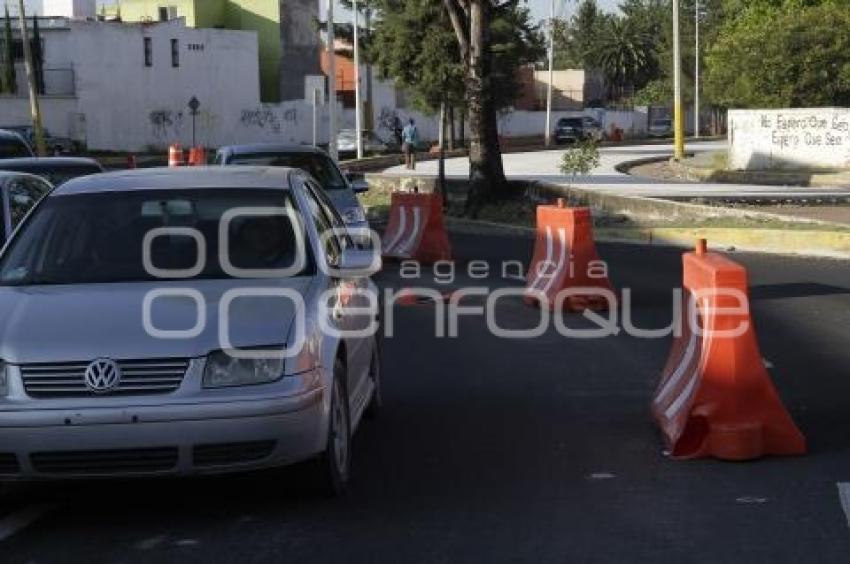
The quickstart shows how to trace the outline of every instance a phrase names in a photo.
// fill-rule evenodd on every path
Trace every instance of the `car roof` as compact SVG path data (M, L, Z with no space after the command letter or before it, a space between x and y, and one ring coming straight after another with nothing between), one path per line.
M102 166L94 159L82 157L27 157L21 158L0 159L0 169L13 170L43 170L53 168L64 168L76 166L95 167L103 171Z
M54 190L53 195L66 195L123 191L173 189L238 188L259 188L288 190L290 186L290 175L299 171L285 167L266 167L248 166L232 167L207 166L201 167L152 168L128 170L99 174L73 179Z
M218 150L221 152L228 152L232 154L269 153L292 153L319 154L327 156L326 152L320 148L309 145L300 145L269 143L256 143L248 144L223 146Z

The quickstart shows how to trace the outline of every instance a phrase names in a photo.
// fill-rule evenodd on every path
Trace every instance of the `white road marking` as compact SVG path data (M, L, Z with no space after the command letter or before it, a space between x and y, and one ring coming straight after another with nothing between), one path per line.
M617 478L615 474L607 472L599 472L595 473L589 474L589 478L595 480L605 480Z
M29 506L7 516L0 521L0 541L4 541L32 524L50 511L55 508L55 505L49 504L42 504Z
M764 504L768 502L768 498L752 496L743 496L737 498L735 502L742 504Z
M850 483L846 482L838 482L837 485L839 493L839 499L846 518L848 523L848 527L850 527Z

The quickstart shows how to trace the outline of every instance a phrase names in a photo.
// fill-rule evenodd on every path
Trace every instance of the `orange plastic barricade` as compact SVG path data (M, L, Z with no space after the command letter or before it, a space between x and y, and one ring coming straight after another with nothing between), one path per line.
M168 167L175 167L182 166L185 164L184 159L184 153L181 146L178 144L173 144L169 146L168 161Z
M202 147L193 147L189 149L188 166L203 166L207 164L207 159L206 150Z
M744 267L718 254L705 252L705 242L701 240L696 252L684 254L684 286L681 324L683 331L675 340L652 404L652 412L674 458L714 457L729 460L750 460L766 455L802 455L806 449L805 439L787 412L770 379L760 352L752 322L747 294L748 287L747 272Z
M126 168L129 169L133 169L137 168L137 163L136 156L132 153L128 153L127 157Z
M607 266L599 259L593 236L591 211L587 208L567 208L563 199L558 199L556 205L542 205L537 207L537 221L536 238L533 257L526 278L526 303L540 304L545 296L550 308L555 308L558 295L568 289L588 289L587 293L564 293L563 309L574 311L608 309L608 299L602 294L613 293L613 288L607 276Z
M451 260L452 254L450 244L443 220L442 199L438 194L412 193L404 193L394 192L391 197L391 206L388 225L382 241L383 257L391 259L406 260L411 259L427 264L443 260Z

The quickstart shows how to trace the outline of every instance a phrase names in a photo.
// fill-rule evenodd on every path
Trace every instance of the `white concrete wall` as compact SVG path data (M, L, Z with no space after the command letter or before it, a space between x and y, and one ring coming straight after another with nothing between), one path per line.
M732 169L756 170L790 168L850 168L850 108L811 108L806 109L756 110L730 110L728 116L729 164Z

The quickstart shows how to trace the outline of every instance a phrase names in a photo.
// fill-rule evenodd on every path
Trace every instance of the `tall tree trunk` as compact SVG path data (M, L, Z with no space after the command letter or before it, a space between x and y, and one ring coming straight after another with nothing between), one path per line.
M448 150L452 152L455 148L456 140L456 133L455 114L453 105L449 105L448 108L447 114L448 134L449 132L448 141Z
M507 184L504 173L498 137L497 109L492 98L491 78L492 62L490 50L490 0L469 0L465 3L454 0L444 0L459 43L466 73L467 101L470 134L469 157L470 166L469 191L466 206L466 213L474 218L485 202L502 198L507 194Z

